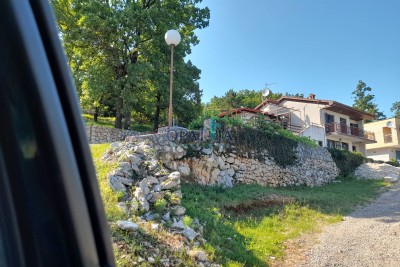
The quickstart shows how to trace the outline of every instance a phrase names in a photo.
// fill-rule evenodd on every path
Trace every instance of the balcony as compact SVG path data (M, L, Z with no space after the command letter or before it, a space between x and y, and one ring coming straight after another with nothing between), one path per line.
M349 126L345 124L335 123L329 123L325 124L325 131L327 135L335 134L340 135L347 135L345 136L360 138L368 140L375 141L375 135L374 133L369 131L365 131L362 129L354 127Z

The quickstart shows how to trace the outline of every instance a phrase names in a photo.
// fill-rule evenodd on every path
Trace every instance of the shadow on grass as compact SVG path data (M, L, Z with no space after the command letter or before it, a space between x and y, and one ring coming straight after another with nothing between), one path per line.
M205 227L204 236L208 243L207 252L215 257L216 260L220 262L225 266L231 264L235 266L239 263L240 265L249 266L269 266L263 261L258 257L249 249L251 240L240 234L234 227L232 223L235 219L236 215L231 212L223 213L223 204L228 202L222 198L231 198L230 193L226 194L228 191L218 187L207 187L196 185L184 185L182 189L183 191L183 204L187 209L187 215L193 218L198 218Z
M237 185L230 189L186 184L182 185L183 197L183 204L187 209L187 215L193 218L198 218L202 224L206 223L204 236L209 244L208 252L215 255L215 258L225 266L230 266L230 262L234 266L267 266L270 255L281 257L284 249L283 244L287 239L295 237L304 232L313 230L320 221L339 221L342 215L346 215L361 205L371 202L381 190L384 185L383 181L362 181L351 179L348 179L320 187L297 187L273 188L256 185ZM249 202L249 200L257 200L268 194L275 194L294 198L297 202L286 206L258 207L244 211L225 210L224 207Z

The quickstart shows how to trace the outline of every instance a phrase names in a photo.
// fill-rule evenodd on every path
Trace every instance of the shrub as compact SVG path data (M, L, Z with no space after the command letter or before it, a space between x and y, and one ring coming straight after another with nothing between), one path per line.
M331 148L327 148L330 153L336 165L339 169L340 171L340 175L343 176L347 177L352 175L355 170L356 169L362 164L366 161L364 157L361 153L357 152L352 152L345 150Z
M393 166L398 167L400 167L400 164L396 159L392 158L393 159L389 159L391 160L386 162L386 163Z
M155 212L159 214L161 214L166 208L168 204L168 202L163 198L158 200L157 200L154 205Z

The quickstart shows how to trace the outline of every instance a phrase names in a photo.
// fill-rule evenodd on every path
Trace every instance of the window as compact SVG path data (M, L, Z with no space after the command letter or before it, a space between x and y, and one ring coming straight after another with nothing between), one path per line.
M357 152L357 150L356 146L352 146L352 150L353 152Z
M349 150L349 144L344 142L341 143L341 148L344 150Z
M325 123L329 124L327 123L333 123L334 121L334 116L330 114L327 114L326 112Z
M392 141L392 129L388 127L384 127L382 128L384 143L391 143Z
M322 141L318 141L318 144L321 148L323 146L323 142Z

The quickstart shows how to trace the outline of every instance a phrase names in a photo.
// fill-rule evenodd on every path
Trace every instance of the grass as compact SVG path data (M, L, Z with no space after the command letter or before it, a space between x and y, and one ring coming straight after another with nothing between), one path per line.
M115 118L113 117L98 117L98 122L93 121L93 116L89 114L82 114L82 116L87 126L101 126L109 128L114 128L114 124ZM152 132L153 130L153 125L151 124L136 124L131 122L131 124L130 129L135 131L142 132Z
M106 162L101 160L102 154L109 148L110 144L92 144L90 146L95 167L102 198L106 214L107 220L110 221L115 221L121 219L126 219L126 215L120 210L116 208L118 201L118 195L111 188L108 183L107 179L107 175L110 170L117 168L118 163L114 162Z
M225 266L268 266L270 256L282 259L284 251L284 242L288 240L313 231L318 231L325 224L341 221L343 215L347 214L359 205L371 201L385 184L381 181L345 180L339 183L335 183L321 187L309 188L305 187L273 188L256 185L238 185L231 189L224 189L217 187L209 187L187 184L183 186L183 204L187 209L187 214L193 218L198 218L202 222L206 223L205 232L205 237L208 241L207 252ZM234 203L239 203L255 201L261 197L272 193L295 198L296 202L282 206L275 206L260 208L256 206L245 211L233 212L223 208Z
M162 266L160 262L163 255L167 255L171 260L173 266L194 266L193 262L185 252L177 249L177 247L183 246L183 238L178 236L174 236L164 230L153 230L150 223L143 223L138 231L131 233L117 229L113 223L119 220L124 220L129 219L127 215L117 208L119 195L113 191L108 184L107 177L108 172L117 167L117 163L101 161L101 157L105 151L109 148L109 144L91 144L90 146L96 170L97 176L107 220L110 225L110 229L116 262L118 267L128 267L137 265L141 257L143 261L138 265L142 266ZM154 264L148 263L147 260L150 255L156 260Z
M302 234L318 231L325 224L341 221L344 216L360 205L371 202L386 184L382 181L368 180L343 179L339 182L320 187L299 187L273 188L256 185L237 185L232 188L228 189L190 184L182 184L183 201L182 205L187 208L185 219L185 224L190 225L195 217L204 225L204 237L207 241L205 249L209 257L219 262L224 266L268 266L270 256L280 259L284 256L285 241L298 237ZM171 243L172 237L160 232L156 232L141 226L141 231L130 235L111 226L111 233L118 266L131 266L137 261L139 256L145 258L155 247L160 248L173 257L181 261L184 267L192 264L183 253L172 251L167 243ZM101 162L101 156L110 144L91 145L91 146L91 148L108 222L114 222L119 219L127 219L125 214L116 207L118 200L118 195L110 189L107 180L107 172L116 167L116 163ZM283 205L275 205L264 207L256 205L258 199L271 194L290 197L296 201ZM247 208L237 211L233 211L227 207L242 205Z

